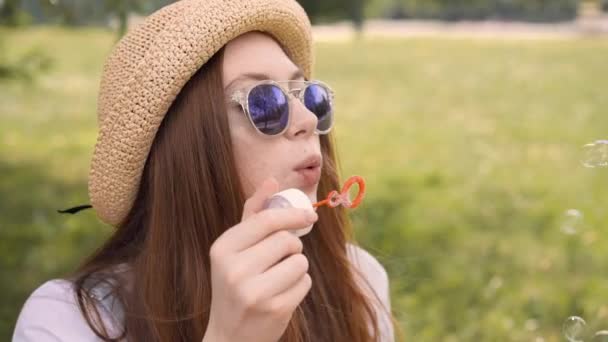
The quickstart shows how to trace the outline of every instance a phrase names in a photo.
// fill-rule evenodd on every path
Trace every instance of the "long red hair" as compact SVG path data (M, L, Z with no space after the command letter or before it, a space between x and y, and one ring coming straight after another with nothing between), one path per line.
M209 249L213 242L228 228L240 222L245 199L236 169L227 119L222 80L223 48L192 76L169 109L157 133L146 162L136 199L128 215L106 242L79 268L74 277L80 309L94 332L105 341L118 340L101 321L96 299L89 295L99 281L110 286L112 295L123 309L122 337L132 341L201 341L208 321L211 298ZM347 257L346 245L352 238L351 226L344 209L321 207L318 211L319 219L311 233L303 237L304 253L309 260L312 288L294 314L281 340L286 342L307 341L375 341L379 335L377 316L372 304L355 280L355 269ZM340 182L332 134L320 136L324 164L318 191L322 195L340 187ZM128 265L129 277L111 271L120 265Z

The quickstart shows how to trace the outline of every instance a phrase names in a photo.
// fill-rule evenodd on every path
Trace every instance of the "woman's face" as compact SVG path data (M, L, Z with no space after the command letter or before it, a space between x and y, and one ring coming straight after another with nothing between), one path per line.
M315 132L317 117L311 112L295 97L290 96L289 105L291 120L288 128L282 135L273 137L265 136L257 132L238 103L231 102L228 107L228 116L237 167L246 196L250 197L258 186L268 177L272 176L279 182L279 189L298 188L308 195L312 202L317 202L316 194L318 183L317 177L304 176L306 172L298 171L298 166L311 157L321 158L320 142L319 135ZM262 79L268 79L276 81L305 80L299 68L291 61L276 41L269 36L258 32L251 32L240 36L228 43L225 48L223 67L223 85L227 96L231 96L236 90L243 90Z

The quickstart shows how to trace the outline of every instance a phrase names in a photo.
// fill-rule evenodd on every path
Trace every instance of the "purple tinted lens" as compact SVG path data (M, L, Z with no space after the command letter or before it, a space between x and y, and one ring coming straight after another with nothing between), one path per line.
M326 131L331 127L332 121L332 110L330 102L329 94L326 88L317 84L311 84L306 89L304 95L304 104L309 110L317 116L318 120L317 129L320 131Z
M284 130L288 123L288 118L289 106L287 97L284 93L278 86L271 84L263 84L254 87L250 92L248 98L248 108L253 122L258 129L263 133L269 135L275 135L280 133Z

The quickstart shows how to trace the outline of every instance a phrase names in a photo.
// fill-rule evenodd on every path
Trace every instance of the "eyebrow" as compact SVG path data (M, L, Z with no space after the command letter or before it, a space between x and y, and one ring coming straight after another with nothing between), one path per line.
M252 72L248 72L250 73L245 73L239 76L230 82L225 89L230 90L234 84L241 81L250 79L251 80L266 80L273 79L268 74L264 73ZM303 73L299 68L293 72L289 80L295 80L301 78L305 78Z

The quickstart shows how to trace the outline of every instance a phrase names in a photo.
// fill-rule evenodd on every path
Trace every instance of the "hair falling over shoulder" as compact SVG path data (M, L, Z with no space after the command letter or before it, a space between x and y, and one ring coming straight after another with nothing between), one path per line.
M74 276L80 310L95 333L105 341L202 341L208 320L211 301L210 246L226 229L240 222L245 200L236 169L232 149L222 83L222 49L213 58L197 71L183 88L169 109L157 133L146 162L136 199L128 215L103 245L83 263ZM295 312L282 338L281 342L326 341L368 342L380 340L377 316L369 297L365 296L355 281L355 271L347 257L346 245L352 237L350 223L344 209L323 207L318 210L319 219L311 233L303 237L304 253L310 261L309 273L313 281L311 290ZM112 334L102 319L95 298L89 294L99 283L111 287L111 293L122 309L121 334ZM318 191L323 195L340 186L332 134L320 137L324 163ZM128 274L111 271L122 265L127 265Z

